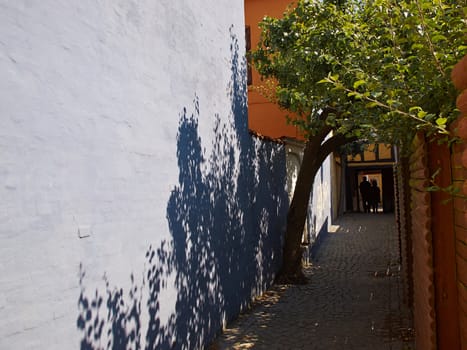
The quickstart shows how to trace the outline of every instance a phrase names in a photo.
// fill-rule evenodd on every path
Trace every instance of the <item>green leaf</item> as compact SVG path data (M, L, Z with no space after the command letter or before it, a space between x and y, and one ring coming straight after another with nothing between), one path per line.
M414 44L411 47L412 50L416 50L421 49L425 47L425 45L418 43Z
M375 98L377 98L381 96L382 94L382 92L378 91L376 92L372 92L371 95L372 96Z
M438 34L432 37L432 42L435 43L445 40L447 40L446 36L445 36L441 34Z
M420 110L417 114L418 118L423 119L427 114L428 113L422 110Z
M366 104L365 107L368 108L373 108L379 106L379 103L377 102L370 102Z
M438 126L442 126L446 125L447 121L447 118L441 117L437 119L436 122L436 123Z
M422 111L422 108L418 106L414 106L410 108L409 107L409 111L410 113L415 112Z
M359 80L355 82L354 81L353 88L356 89L360 86L366 84L365 80Z

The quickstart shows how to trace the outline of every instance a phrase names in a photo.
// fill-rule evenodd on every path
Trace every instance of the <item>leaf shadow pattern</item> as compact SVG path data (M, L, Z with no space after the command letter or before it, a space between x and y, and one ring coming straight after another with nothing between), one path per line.
M97 291L93 297L86 296L83 279L85 271L81 270L78 327L83 333L81 349L200 349L206 346L221 330L224 324L235 317L249 304L253 297L266 289L273 281L282 261L282 247L288 203L285 185L286 179L285 150L283 145L255 138L249 133L247 115L245 58L240 58L238 41L231 27L231 81L228 91L231 102L231 113L226 119L216 115L210 154L206 154L198 128L201 117L199 97L195 98L192 114L185 107L180 116L177 138L177 153L179 172L179 184L172 190L167 206L167 216L172 242L162 242L158 249L149 248L142 286L136 286L131 276L132 287L126 299L121 288L111 289L108 281L106 296L102 298ZM174 273L177 296L174 312L166 323L160 321L160 291L166 287L168 275ZM147 330L143 340L141 321L143 312L149 315ZM148 291L148 301L143 304L143 292Z
M130 275L131 285L127 298L122 288L111 288L108 279L104 276L106 287L105 295L101 295L97 289L92 297L87 296L84 285L85 271L81 264L80 269L80 281L81 291L78 302L79 315L77 321L77 328L83 333L79 349L94 350L110 349L114 350L127 349L169 349L173 348L174 315L171 315L166 323L162 324L159 316L160 310L159 296L161 289L166 287L166 277L171 273L172 259L171 249L169 250L164 240L157 250L150 246L146 254L149 267L145 268L141 286L136 285L134 276ZM141 323L145 318L148 322L144 345L142 340ZM143 291L148 291L146 309L142 307ZM148 311L146 317L142 317L142 310Z

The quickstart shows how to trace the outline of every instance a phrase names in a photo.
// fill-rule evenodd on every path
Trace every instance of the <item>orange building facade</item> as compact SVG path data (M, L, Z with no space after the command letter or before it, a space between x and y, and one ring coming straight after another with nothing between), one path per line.
M252 66L250 70L248 93L248 111L249 129L255 133L275 139L286 137L287 138L304 139L300 135L298 128L288 123L286 119L287 112L281 109L275 104L271 102L256 91L255 87L261 86L262 82L260 75ZM245 16L246 32L247 50L256 48L260 38L260 29L258 24L265 16L276 17L281 17L291 3L291 0L245 0Z

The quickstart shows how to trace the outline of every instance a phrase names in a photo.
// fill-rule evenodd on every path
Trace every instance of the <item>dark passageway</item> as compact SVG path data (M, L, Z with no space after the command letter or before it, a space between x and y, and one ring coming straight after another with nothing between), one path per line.
M405 287L400 266L398 239L392 214L345 214L335 225L321 242L310 265L304 269L310 280L309 284L300 286L275 286L256 302L250 311L240 316L238 320L229 326L211 349L309 349L313 350L348 349L368 350L381 349L401 350L414 349L412 329L409 313L404 303Z

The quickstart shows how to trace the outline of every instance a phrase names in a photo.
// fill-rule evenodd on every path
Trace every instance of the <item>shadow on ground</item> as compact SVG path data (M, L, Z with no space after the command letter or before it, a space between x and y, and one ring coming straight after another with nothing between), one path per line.
M346 214L335 223L340 227L334 232L330 232L322 239L309 267L305 268L305 273L310 281L307 285L275 285L257 301L252 309L242 315L226 328L225 332L211 345L210 350L233 349L259 349L362 350L405 350L414 349L413 330L410 311L404 303L405 282L399 263L399 253L398 240L393 214L374 215L370 214Z

